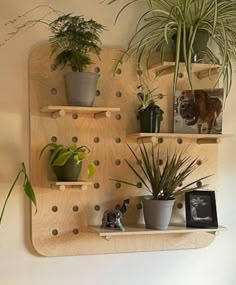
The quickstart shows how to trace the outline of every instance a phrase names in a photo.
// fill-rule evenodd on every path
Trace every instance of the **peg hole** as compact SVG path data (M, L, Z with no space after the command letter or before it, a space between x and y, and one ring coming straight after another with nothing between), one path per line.
M122 96L122 92L118 91L116 93L116 97L120 98Z
M79 229L78 228L74 228L72 232L73 232L73 234L77 235L79 233Z
M116 120L121 120L121 115L120 114L116 114L115 116Z
M58 207L57 206L53 206L52 208L52 212L57 212L58 211Z
M116 137L115 140L116 143L120 143L121 142L121 138L120 137Z
M79 207L76 205L74 206L72 207L74 208L72 208L74 212L78 212L79 211Z
M50 91L51 95L57 95L58 92L56 88L52 88Z
M95 73L99 73L100 72L100 68L99 67L95 67L94 70Z
M95 189L99 189L100 188L100 184L98 183L94 183L94 187Z
M72 136L72 141L73 143L77 143L78 141L78 139L75 135L73 138Z
M95 137L94 140L95 143L99 143L100 140L99 137Z
M72 116L72 117L74 120L78 119L78 114L77 113L73 113Z
M95 205L94 207L95 211L100 211L100 206L99 205Z
M57 229L53 229L52 231L52 235L57 236L59 232L58 231Z
M52 136L51 138L51 142L56 143L57 141L57 137L56 136Z

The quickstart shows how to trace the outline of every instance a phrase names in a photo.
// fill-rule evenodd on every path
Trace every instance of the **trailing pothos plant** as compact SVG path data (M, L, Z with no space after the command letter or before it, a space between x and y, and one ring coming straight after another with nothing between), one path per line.
M51 151L49 162L50 165L55 166L64 166L71 157L73 157L77 165L79 164L84 160L88 158L90 154L90 149L86 146L77 146L77 144L73 144L68 147L61 144L51 143L47 143L43 148L40 153L40 159L45 150L49 148ZM92 177L95 173L96 171L96 167L94 163L89 163L87 171L88 173L88 178Z
M171 0L167 1L163 0L146 0L147 5L147 9L138 20L137 26L134 34L131 38L123 57L128 57L132 55L137 55L139 65L145 60L148 68L150 58L157 52L163 55L169 45L174 37L176 38L175 61L173 92L175 92L176 88L180 64L180 54L182 53L188 76L191 88L192 88L192 60L194 52L194 45L198 32L202 31L208 34L209 38L208 45L205 50L201 51L201 57L197 62L219 64L219 72L216 84L222 79L224 84L226 99L231 89L233 70L232 65L236 58L236 1L232 0ZM115 23L123 11L131 5L144 0L127 0L127 2L120 10L115 19ZM105 0L110 4L120 0Z
M21 168L16 177L13 183L10 188L10 189L6 198L1 212L0 219L0 224L1 224L6 206L12 192L17 182L21 175L23 175L23 190L27 196L34 205L36 209L36 210L35 214L37 212L37 208L36 197L33 188L31 184L28 176L26 170L24 163L22 162Z
M181 186L187 177L195 171L198 167L197 163L197 158L193 158L189 156L184 155L184 150L178 154L176 151L171 156L167 150L167 155L165 163L162 165L160 157L160 150L152 145L150 152L146 147L144 143L138 144L140 155L139 157L134 150L128 145L129 150L130 150L135 161L135 163L125 160L128 166L141 183L143 188L152 194L154 200L168 200L175 199L175 197L189 191L197 190L207 185L202 185L201 180L205 179L211 176L211 175L204 176L189 183L187 185ZM118 182L137 187L137 183L135 183L123 180L113 179Z

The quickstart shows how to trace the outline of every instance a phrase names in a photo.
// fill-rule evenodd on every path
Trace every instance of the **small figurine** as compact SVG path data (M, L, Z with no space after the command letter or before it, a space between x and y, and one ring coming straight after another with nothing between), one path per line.
M121 223L121 219L122 219L124 215L127 210L127 206L128 206L130 200L128 199L127 199L123 201L123 205L120 208L115 210L111 209L106 210L103 215L101 228L119 229L121 231L125 231L125 229Z

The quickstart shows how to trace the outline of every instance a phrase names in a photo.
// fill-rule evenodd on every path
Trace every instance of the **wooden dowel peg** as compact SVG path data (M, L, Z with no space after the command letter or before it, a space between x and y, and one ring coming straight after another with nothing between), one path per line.
M197 74L196 74L198 79L200 79L200 80L204 78L209 77L216 75L219 71L218 72L218 68L211 68L213 69L209 69L197 72Z
M97 119L107 118L111 117L111 112L110 111L106 111L104 112L99 112L94 114L94 118Z
M137 143L143 143L141 142L146 143L157 143L158 139L157 137L151 136L149 137L147 137L137 138Z
M81 190L87 190L88 188L88 186L84 184L82 185L73 185L70 187L75 188Z
M66 114L65 110L61 109L63 110L61 110L51 113L51 117L55 119L61 117L65 116Z
M61 185L51 184L51 189L56 190L65 191L66 187L65 185Z
M221 139L220 141L220 138L214 138L210 139L212 138L205 138L207 139L200 138L202 139L197 139L197 144L216 144L220 143Z

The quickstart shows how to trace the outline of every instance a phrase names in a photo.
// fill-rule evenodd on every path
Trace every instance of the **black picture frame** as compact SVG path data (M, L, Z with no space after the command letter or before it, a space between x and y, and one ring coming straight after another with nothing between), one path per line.
M195 190L197 191L186 192L185 195L185 199L186 221L186 226L188 227L203 228L218 228L218 221L217 216L215 196L215 192L213 191L209 191L205 190L203 191Z

